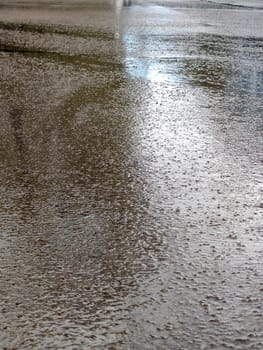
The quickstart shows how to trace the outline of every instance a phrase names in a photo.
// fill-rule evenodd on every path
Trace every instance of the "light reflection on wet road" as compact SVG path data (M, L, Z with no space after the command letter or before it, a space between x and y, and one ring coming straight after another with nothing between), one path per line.
M78 4L73 1L54 6L43 1L22 3L0 1L0 119L0 216L0 349L143 349L204 350L217 349L258 350L263 348L262 307L263 286L262 261L262 181L260 167L262 163L263 57L262 11L239 8L202 1L175 1L169 3L170 7L146 2L107 3L102 1Z

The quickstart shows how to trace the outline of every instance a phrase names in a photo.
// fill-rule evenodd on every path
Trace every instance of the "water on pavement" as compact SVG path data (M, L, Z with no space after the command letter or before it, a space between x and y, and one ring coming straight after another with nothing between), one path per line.
M259 350L263 348L262 197L262 178L259 173L262 160L263 67L263 11L258 8L225 5L220 1L124 1L57 1L12 1L0 1L0 291L0 350L59 349L209 350L214 349Z

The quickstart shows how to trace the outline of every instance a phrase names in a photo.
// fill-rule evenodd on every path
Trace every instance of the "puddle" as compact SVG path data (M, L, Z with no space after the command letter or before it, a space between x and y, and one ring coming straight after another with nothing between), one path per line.
M0 147L0 287L1 293L0 342L4 348L31 349L164 349L262 349L263 336L261 324L263 276L259 262L262 257L262 212L260 167L262 159L262 36L258 12L251 12L247 20L247 34L237 26L245 11L207 8L204 3L191 7L189 1L173 2L173 8L125 0L124 6L120 2L73 4L50 6L45 3L13 2L0 9L0 106L1 110ZM229 31L230 17L234 22Z

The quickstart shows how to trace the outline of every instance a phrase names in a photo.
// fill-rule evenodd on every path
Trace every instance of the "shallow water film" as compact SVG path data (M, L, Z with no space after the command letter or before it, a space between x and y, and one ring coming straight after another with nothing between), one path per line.
M95 1L0 0L0 339L0 350L92 349L121 350L263 350L263 276L262 183L263 49L263 1L257 1L99 0Z

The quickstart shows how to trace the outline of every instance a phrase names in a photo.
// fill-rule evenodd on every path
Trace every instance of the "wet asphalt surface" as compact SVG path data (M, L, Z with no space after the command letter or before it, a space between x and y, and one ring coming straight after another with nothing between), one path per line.
M202 1L130 2L125 4L103 1L80 3L72 0L57 3L44 1L0 1L0 317L0 350L42 349L175 350L263 350L263 284L262 175L263 55L263 12L254 1L255 8L243 6Z

